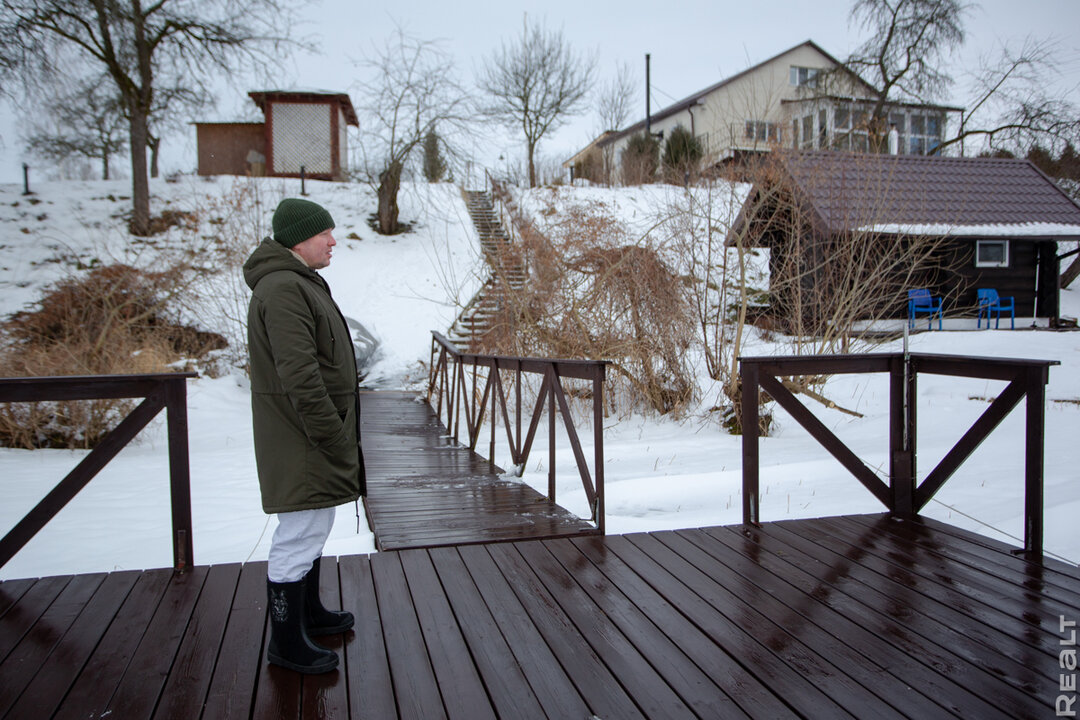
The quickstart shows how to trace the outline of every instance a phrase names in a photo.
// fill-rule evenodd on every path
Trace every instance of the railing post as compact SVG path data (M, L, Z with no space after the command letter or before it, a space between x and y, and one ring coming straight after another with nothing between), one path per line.
M520 461L522 450L522 413L521 384L522 374L521 360L517 359L516 363L515 380L515 404L516 444L516 456Z
M759 422L758 412L759 390L759 369L756 364L743 362L740 367L742 409L741 407L743 474L743 523L747 525L760 525L759 494L759 451L758 444Z
M427 399L429 406L431 403L431 399L434 389L434 384L437 371L435 360L436 342L433 335L431 343L431 348L429 356L429 374Z
M904 356L895 356L890 361L890 511L896 515L909 518L914 516L915 470L915 373L909 361L905 361Z
M189 458L188 451L188 429L186 395L186 378L181 378L165 380L165 390L169 455L174 559L174 569L182 571L194 564Z
M475 450L476 442L474 442L474 436L478 441L479 433L479 422L484 409L477 400L477 364L474 362L472 366L472 372L471 391L468 404L472 427L468 428L469 436L469 450Z
M489 463L493 469L495 465L494 461L495 453L496 433L497 411L497 384L500 378L489 375L488 382L491 389L491 408L490 423L491 427L490 440ZM490 373L498 375L498 360L493 358L490 368Z
M460 376L463 366L459 358L455 355L453 358L455 364L454 368L451 372L451 405L447 407L451 412L451 422L448 428L451 432L454 442L458 444L458 430L460 406L460 397L462 390L462 382Z
M556 499L555 465L556 457L555 444L556 424L555 420L556 406L554 384L559 381L553 365L549 365L548 371L551 379L548 390L549 436L549 459L548 492L549 500L554 503Z
M594 511L594 520L601 535L605 534L604 470L603 435L603 393L604 367L600 366L596 371L596 375L593 380L593 411L594 433L594 468L596 500Z
M1044 466L1045 386L1048 381L1048 367L1030 367L1026 372L1026 427L1025 450L1025 551L1035 556L1041 557L1043 553L1044 511Z

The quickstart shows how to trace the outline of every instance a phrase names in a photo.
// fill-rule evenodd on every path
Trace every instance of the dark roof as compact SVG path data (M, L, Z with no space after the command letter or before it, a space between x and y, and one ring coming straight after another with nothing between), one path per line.
M804 46L811 47L839 67L843 64L811 40L807 41L787 49L761 62L700 91L676 103L651 114L650 120L654 122L661 120L697 104L703 97L775 60ZM642 120L606 138L602 138L596 141L598 145L604 146L621 138L644 129L646 119ZM856 74L851 72L852 79L873 90L872 86Z
M1080 235L1080 208L1049 178L1026 159L948 157L850 153L834 151L798 152L780 152L780 161L800 198L808 203L830 233L862 227L945 225L954 231L962 226L1057 224L1075 226L1075 230L1059 229L1040 233L1038 227L1029 227L1025 235L1053 234Z
M252 91L248 93L259 108L265 112L265 104L267 99L271 97L305 101L317 100L322 101L336 101L341 105L348 125L359 126L358 118L354 107L348 94L332 91L313 89L291 89L289 90L274 90Z

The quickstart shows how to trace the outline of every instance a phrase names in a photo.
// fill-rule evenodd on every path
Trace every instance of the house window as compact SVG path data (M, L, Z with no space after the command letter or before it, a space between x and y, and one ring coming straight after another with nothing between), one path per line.
M976 267L1008 267L1009 262L1008 247L1008 241L1004 240L979 240L976 244L976 248L975 263Z
M907 140L908 153L913 154L924 155L937 154L939 145L941 144L944 130L944 117L937 113L913 113L910 117L909 130L910 134Z
M866 131L869 125L867 109L861 108L855 108L853 111L853 116L852 120L853 124L853 129L860 131Z
M848 107L839 105L835 108L834 115L834 123L837 130L847 130L851 128L850 112Z
M778 124L763 121L747 120L745 123L745 139L749 140L760 141L780 142L780 128Z
M807 149L813 149L814 138L813 129L813 115L807 115L802 118L802 148Z
M818 83L818 77L821 71L819 68L813 68L794 66L790 66L790 72L789 79L791 85L798 86L817 87Z

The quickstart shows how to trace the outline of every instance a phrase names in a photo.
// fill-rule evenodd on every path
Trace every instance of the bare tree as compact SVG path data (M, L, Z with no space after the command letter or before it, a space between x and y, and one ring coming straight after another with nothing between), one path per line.
M1059 146L1080 140L1080 108L1053 91L1053 81L1064 65L1052 41L1025 38L1018 50L1004 44L999 47L996 57L986 56L980 59L980 70L974 78L974 94L954 136L941 144L942 148L959 144L963 152L964 142L970 138L983 138L991 149L1006 149L1015 152L1023 148L1043 143Z
M149 121L155 107L155 98L161 77L183 77L202 94L207 92L204 79L210 67L229 72L246 63L277 64L282 49L290 44L286 30L294 23L290 0L206 0L197 4L181 0L157 0L146 5L140 0L0 0L0 45L29 79L64 71L52 59L67 56L66 50L73 50L90 65L107 73L124 103L129 122L129 145L132 167L133 196L132 233L145 236L150 230L150 206L146 151L149 143Z
M596 63L595 56L579 55L567 42L561 31L550 31L542 24L531 24L526 15L521 34L508 45L504 42L499 49L484 62L479 81L479 88L492 100L486 110L488 115L501 121L510 128L519 128L525 136L531 188L536 186L535 152L538 144L545 135L561 127L569 117L584 111L587 95L592 89Z
M34 113L25 134L26 146L29 151L47 160L61 162L77 157L100 161L103 180L111 179L111 158L124 152L126 145L125 119L120 100L111 84L102 76L75 79L74 83L66 78L48 88L48 93L40 102L40 111Z
M466 130L469 114L466 94L457 81L451 57L441 49L437 42L417 39L400 29L371 57L360 64L371 71L372 79L360 85L361 111L367 119L362 145L369 182L376 186L378 199L377 230L383 234L394 234L400 231L397 197L403 172L409 159L423 144L426 137L438 129L445 148L448 133Z
M182 76L175 76L158 81L154 96L154 102L148 118L147 147L150 152L149 165L150 178L159 177L159 159L162 140L168 134L183 130L199 111L213 105L213 98L206 89L191 85L188 79Z
M888 103L900 99L928 102L939 97L951 86L952 79L942 68L964 41L963 19L970 6L958 0L855 0L850 15L851 23L870 32L870 39L854 51L845 64L846 68L867 80L877 92L870 116L871 137L880 145L887 131Z
M637 93L638 87L633 71L628 63L623 62L617 65L616 76L601 84L597 94L596 103L596 111L599 121L599 132L619 129L630 117Z
M871 146L880 151L885 143L889 104L905 100L928 102L942 97L951 86L954 79L942 69L965 40L964 19L972 5L956 0L855 0L851 13L851 21L871 33L871 38L854 52L843 67L864 77L874 87L875 97L868 121ZM981 57L978 71L973 74L973 93L956 129L937 148L959 147L962 155L967 139L983 139L990 148L1005 148L1014 152L1037 141L1057 145L1080 138L1080 114L1076 105L1053 92L1053 80L1064 64L1052 41L1026 38L1018 48L1003 44L994 56Z

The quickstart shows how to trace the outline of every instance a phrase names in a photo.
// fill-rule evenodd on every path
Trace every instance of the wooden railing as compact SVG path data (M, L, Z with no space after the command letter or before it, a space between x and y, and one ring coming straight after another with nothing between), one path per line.
M492 200L493 207L509 237L512 244L521 242L521 234L518 224L518 220L507 201L509 195L505 188L504 182L498 180L485 169L485 190L489 193Z
M506 433L510 456L517 475L521 474L528 459L539 423L546 404L548 417L548 501L556 501L555 450L556 415L561 416L572 448L593 521L600 533L604 532L603 397L606 362L602 361L570 360L483 355L463 352L438 332L433 332L430 370L427 399L440 419L457 442L464 417L469 449L476 450L486 413L490 411L490 445L489 462L494 466L497 418L501 417ZM591 381L591 393L594 449L593 472L590 472L569 407L562 381L563 377ZM542 379L526 434L522 432L523 409L522 390L523 374L539 375ZM502 372L512 373L513 415L512 421L507 389L502 378ZM484 378L478 376L478 368L487 368Z
M21 402L134 398L145 398L124 419L101 440L93 450L0 540L0 568L17 553L80 491L163 409L167 410L167 425L171 497L174 568L180 571L193 564L193 551L186 398L186 380L197 376L196 372L135 375L42 377L38 378L0 378L0 402Z
M900 353L790 357L742 357L741 362L743 449L743 523L759 524L759 389L764 390L894 514L908 518L918 513L1011 410L1026 396L1025 455L1025 551L1040 556L1043 550L1043 471L1045 387L1049 370L1057 361ZM890 373L890 459L888 486L780 383L780 377L875 372ZM1009 381L1008 385L921 483L916 484L916 409L917 377L919 373Z

